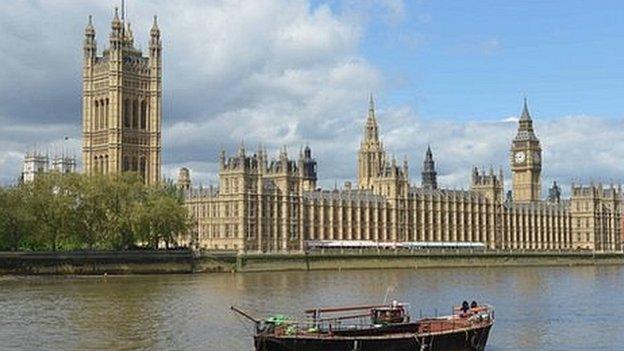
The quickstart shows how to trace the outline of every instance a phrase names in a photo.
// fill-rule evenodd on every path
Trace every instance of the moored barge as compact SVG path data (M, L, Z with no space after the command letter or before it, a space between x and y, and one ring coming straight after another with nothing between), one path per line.
M259 321L236 307L231 308L254 322L256 326L254 341L255 351L481 351L485 349L490 330L494 322L494 308L488 305L468 304L465 300L462 306L453 308L453 313L446 316L421 318L411 321L408 304L395 302L389 304L311 309L305 311L306 321L300 322L285 316L278 315Z

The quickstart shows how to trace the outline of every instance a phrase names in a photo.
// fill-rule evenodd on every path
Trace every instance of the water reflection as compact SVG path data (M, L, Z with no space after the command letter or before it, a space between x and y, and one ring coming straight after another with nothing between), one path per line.
M308 307L360 303L374 303L382 300L388 286L395 287L392 297L412 303L412 314L449 313L451 304L467 299L490 302L496 306L497 321L487 350L583 350L590 349L617 350L624 344L624 299L620 291L624 283L624 268L619 266L600 267L569 267L427 269L294 272L231 274L90 277L0 277L0 343L3 349L27 350L40 349L120 350L131 349L221 350L251 350L252 326L228 311L229 305L238 305L259 315L282 313L300 316L300 311Z

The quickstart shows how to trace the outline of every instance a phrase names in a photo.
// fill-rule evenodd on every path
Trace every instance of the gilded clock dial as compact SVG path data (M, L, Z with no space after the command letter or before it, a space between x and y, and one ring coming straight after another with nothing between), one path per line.
M526 156L524 152L522 151L518 151L520 152L516 152L514 156L514 159L516 163L520 163L524 162Z

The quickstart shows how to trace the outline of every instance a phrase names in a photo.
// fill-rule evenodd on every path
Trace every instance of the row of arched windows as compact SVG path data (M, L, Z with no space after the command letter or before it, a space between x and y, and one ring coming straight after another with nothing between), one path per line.
M146 130L148 121L147 120L147 103L144 99L143 101L136 100L125 99L123 103L123 126L127 128ZM100 130L108 128L108 123L110 114L109 99L97 99L94 104L95 111L94 112L94 130Z
M125 99L123 103L123 123L124 127L128 128L139 129L143 130L147 129L147 103L144 99L143 101L135 100Z
M145 156L135 157L125 156L123 159L123 163L122 172L138 172L145 181L147 174L147 159ZM109 173L109 155L99 155L94 157L93 162L93 167L94 173L107 174Z
M129 157L128 155L123 158L123 164L122 171L127 172L127 171L136 172L140 174L143 179L146 179L147 173L147 160L145 156L136 157L136 156Z
M108 127L109 109L109 99L108 98L96 100L94 105L95 109L94 114L94 126L95 130L105 129Z

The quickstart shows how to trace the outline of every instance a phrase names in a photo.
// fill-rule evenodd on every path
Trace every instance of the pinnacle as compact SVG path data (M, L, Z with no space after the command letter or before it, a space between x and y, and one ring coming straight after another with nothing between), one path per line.
M523 109L520 119L521 120L531 120L530 114L528 108L527 98L525 96L524 100Z
M85 29L85 32L88 34L93 34L95 30L92 22L92 15L89 15L88 18L88 23Z
M159 29L158 26L157 19L157 15L154 15L153 20L153 25L151 30L153 31L157 31Z

